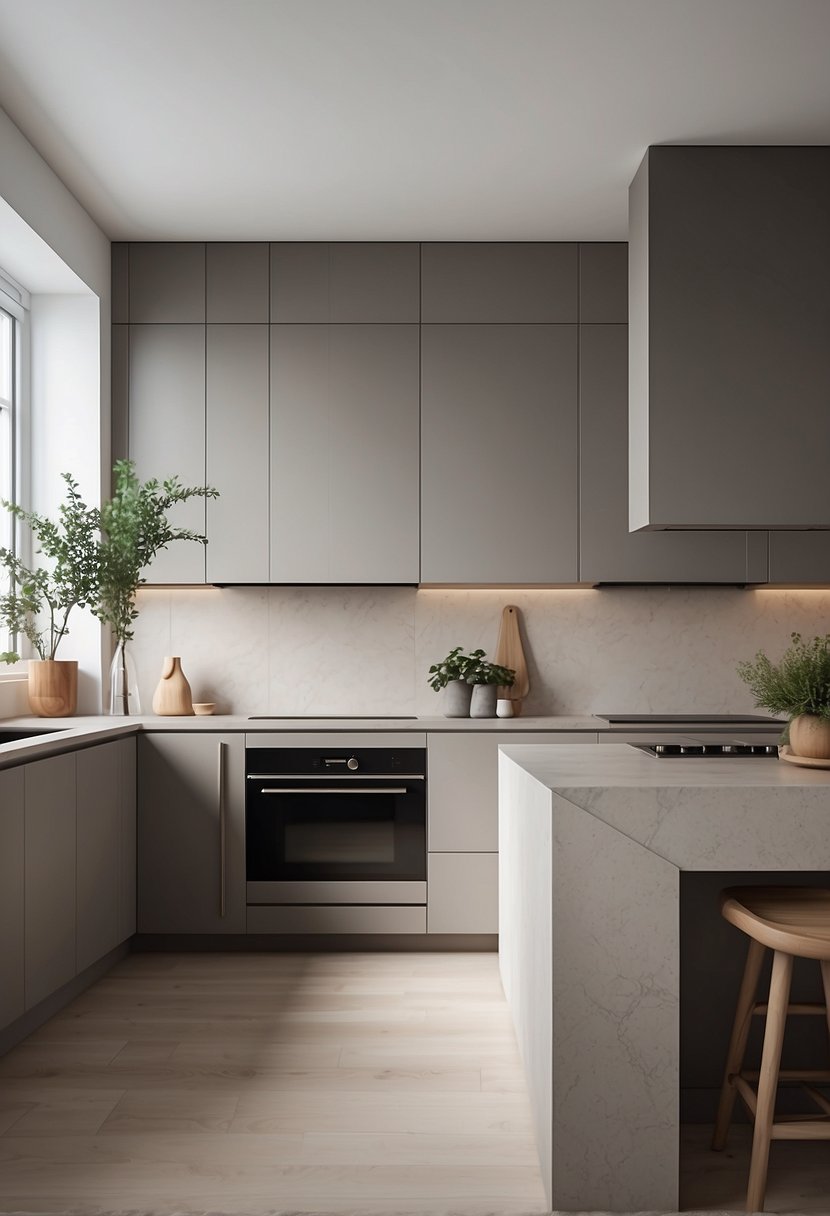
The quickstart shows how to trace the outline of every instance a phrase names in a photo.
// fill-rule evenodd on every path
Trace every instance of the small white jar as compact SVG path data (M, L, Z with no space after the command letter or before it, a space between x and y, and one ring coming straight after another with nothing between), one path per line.
M496 708L496 716L503 719L514 718L513 700L506 698L497 699Z

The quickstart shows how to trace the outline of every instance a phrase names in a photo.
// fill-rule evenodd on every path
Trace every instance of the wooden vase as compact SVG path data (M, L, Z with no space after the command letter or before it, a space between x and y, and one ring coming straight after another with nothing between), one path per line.
M28 667L28 691L30 708L35 715L45 717L60 717L73 716L77 709L78 661L30 660Z
M165 657L162 675L153 697L152 708L155 714L161 716L183 716L194 715L190 685L182 670L180 657Z
M792 719L789 725L789 734L790 746L794 754L799 756L820 759L830 759L830 720L809 714L802 714Z

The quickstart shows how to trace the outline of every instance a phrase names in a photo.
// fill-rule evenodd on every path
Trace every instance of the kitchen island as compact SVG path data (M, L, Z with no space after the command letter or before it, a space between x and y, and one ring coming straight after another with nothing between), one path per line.
M830 872L830 773L790 766L772 758L656 758L624 745L591 747L502 746L499 764L499 965L525 1066L547 1198L554 1210L677 1210L679 1150L680 871Z

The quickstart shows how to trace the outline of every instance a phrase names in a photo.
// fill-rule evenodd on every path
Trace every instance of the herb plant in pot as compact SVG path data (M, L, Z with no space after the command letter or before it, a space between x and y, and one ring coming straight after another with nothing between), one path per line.
M483 657L482 652L476 652L480 657L467 676L468 683L472 685L472 695L470 713L471 718L490 718L496 715L497 692L499 687L511 687L515 680L515 670L489 662Z
M87 507L80 496L77 483L70 474L63 474L67 489L65 499L59 508L57 521L4 500L2 505L30 530L37 547L35 552L44 562L30 568L13 550L0 547L0 565L5 570L8 581L0 600L0 619L13 639L27 641L36 657L30 658L28 668L29 701L32 711L40 717L72 716L77 710L77 660L56 659L59 646L69 632L69 618L76 607L93 607L97 595L99 566L97 511ZM15 649L0 654L0 661L16 663L21 656Z
M470 713L472 687L467 681L467 675L484 656L484 652L479 650L467 655L461 647L455 647L443 661L430 667L427 678L430 685L436 693L444 689L444 716L452 718L467 718Z
M790 719L786 734L791 750L797 756L830 760L830 635L818 636L808 642L798 633L792 633L791 643L776 665L760 650L754 660L740 663L737 669L739 676L748 685L756 700L756 705L776 715L785 715Z

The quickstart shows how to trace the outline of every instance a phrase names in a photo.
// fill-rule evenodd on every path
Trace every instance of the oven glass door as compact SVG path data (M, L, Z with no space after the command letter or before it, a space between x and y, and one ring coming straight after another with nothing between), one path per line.
M300 780L264 780L249 792L247 818L247 876L249 881L334 880L426 880L425 800L423 782L410 782L392 777L382 781L363 781L357 776L353 782L324 784Z

